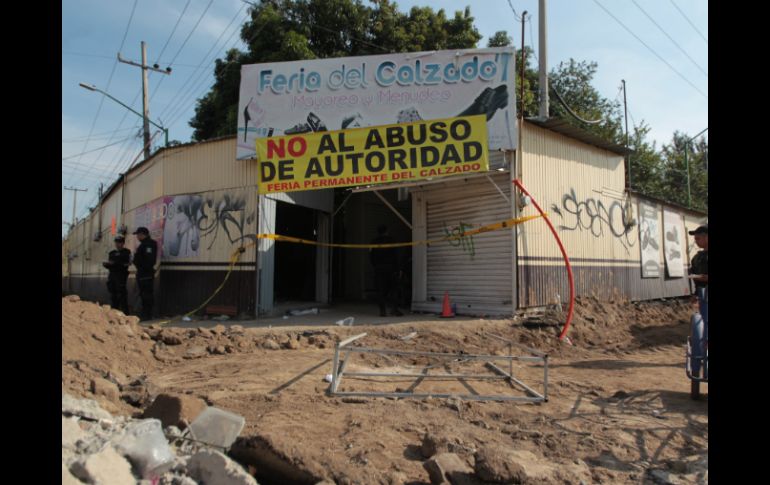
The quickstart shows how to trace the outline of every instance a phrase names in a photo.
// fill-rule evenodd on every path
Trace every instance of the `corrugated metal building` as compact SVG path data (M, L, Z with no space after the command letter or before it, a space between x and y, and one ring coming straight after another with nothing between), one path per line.
M495 222L536 213L511 186L517 176L555 224L573 265L577 294L609 298L616 295L636 300L678 296L690 292L687 278L670 274L669 265L689 262L695 250L685 232L706 221L706 215L626 191L623 158L625 150L558 120L525 122L522 137L523 156L517 163L513 152L492 152L490 173L370 187L257 195L257 162L235 159L235 136L162 149L134 168L106 191L98 208L72 228L63 246L63 290L106 303L106 270L100 265L113 245L112 231L125 227L129 249L136 247L133 229L146 225L162 249L156 286L158 312L163 315L179 314L197 307L219 287L227 273L230 255L240 246L247 247L220 293L208 304L232 306L241 315L272 314L301 303L322 303L366 300L374 297L374 277L366 250L329 249L254 238L257 233L276 233L324 242L367 243L376 236L377 225L387 224L395 241L435 239ZM460 314L509 314L517 308L543 305L568 298L566 271L557 245L543 220L534 220L515 227L426 246L420 244L404 252L411 288L403 299L414 311L440 311L444 293L449 293ZM660 269L654 276L642 277L642 242L645 246L647 263ZM129 303L135 307L138 297L131 277ZM656 244L658 261L650 261L648 242ZM640 202L645 208L644 228L640 227ZM677 260L673 235L681 246Z

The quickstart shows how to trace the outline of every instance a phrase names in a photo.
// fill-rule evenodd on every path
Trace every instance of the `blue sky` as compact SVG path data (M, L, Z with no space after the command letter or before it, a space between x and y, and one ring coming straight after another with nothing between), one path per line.
M150 119L169 128L169 138L189 142L193 131L188 124L193 115L196 100L205 94L213 83L213 61L231 47L245 49L238 35L240 25L247 19L247 4L240 0L136 0L114 0L67 0L62 5L62 222L70 222L72 215L72 192L63 190L65 186L89 189L78 193L77 218L83 217L96 202L99 183L109 186L141 152L141 119L112 100L77 86L81 82L94 85L137 111L141 111L141 69L117 62L117 53L136 62L141 60L140 41L147 42L148 62L172 67L172 75L150 74ZM626 79L628 94L629 126L646 122L652 129L650 136L659 145L669 142L675 129L693 135L708 127L708 2L701 0L548 0L548 69L570 59L596 61L599 69L593 84L604 97L622 100L621 79ZM513 11L520 17L525 10L533 16L525 31L525 44L538 48L538 0L404 0L396 2L402 12L416 5L444 9L450 17L470 4L478 31L484 36L478 45L482 48L496 31L507 30L517 48L521 44L521 25ZM162 145L162 135L156 136L155 145ZM68 228L62 223L63 236Z

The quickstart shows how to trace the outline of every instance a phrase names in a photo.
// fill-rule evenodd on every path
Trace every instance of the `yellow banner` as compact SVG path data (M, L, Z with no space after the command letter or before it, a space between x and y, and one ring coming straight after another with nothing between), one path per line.
M291 135L255 139L259 164L258 190L260 194L399 182L485 171L489 170L486 115L471 116L344 130Z

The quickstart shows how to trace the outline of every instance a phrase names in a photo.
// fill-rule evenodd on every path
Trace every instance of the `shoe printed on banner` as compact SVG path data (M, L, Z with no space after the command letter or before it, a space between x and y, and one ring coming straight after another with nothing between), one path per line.
M349 128L364 127L363 118L360 113L356 113L344 117L341 125L341 129L347 129Z
M488 87L484 89L469 107L457 116L469 116L481 114L485 114L487 121L491 119L498 109L504 109L508 104L509 98L506 85L501 85L494 89Z

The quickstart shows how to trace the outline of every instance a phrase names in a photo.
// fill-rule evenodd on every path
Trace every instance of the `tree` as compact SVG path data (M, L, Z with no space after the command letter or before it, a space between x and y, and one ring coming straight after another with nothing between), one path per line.
M677 131L673 134L671 143L662 146L663 168L662 183L666 200L685 206L689 205L688 194L687 165L689 165L689 180L691 207L696 209L707 210L708 206L708 175L707 171L708 157L708 144L704 137L690 141L691 135ZM686 143L689 143L688 150L688 161L686 165L684 156Z
M585 120L602 120L597 124L588 124L575 119L553 94L549 106L549 116L558 116L606 140L625 145L625 138L622 121L622 114L619 101L612 101L602 96L591 84L598 67L598 63L585 61L578 62L571 58L568 62L561 62L558 67L549 73L549 85L560 94L562 98L572 111Z
M443 9L436 12L430 7L413 7L408 14L399 12L396 4L388 0L372 0L374 7L364 6L360 0L263 0L250 8L251 20L242 27L241 36L248 48L246 54L234 49L228 52L225 59L216 61L215 82L211 90L197 101L195 113L189 124L194 128L193 139L197 141L233 133L237 131L237 108L241 65L246 64L404 52L473 48L481 38L473 23L469 7L448 19Z

